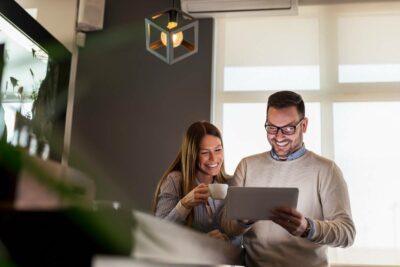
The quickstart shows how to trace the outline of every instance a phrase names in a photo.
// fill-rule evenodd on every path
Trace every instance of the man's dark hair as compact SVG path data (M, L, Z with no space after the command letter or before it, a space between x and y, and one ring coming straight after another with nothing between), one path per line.
M301 118L305 116L305 107L304 102L301 96L298 94L294 92L290 91L279 91L269 96L267 106L267 113L270 107L272 107L278 109L285 108L293 106L295 106Z

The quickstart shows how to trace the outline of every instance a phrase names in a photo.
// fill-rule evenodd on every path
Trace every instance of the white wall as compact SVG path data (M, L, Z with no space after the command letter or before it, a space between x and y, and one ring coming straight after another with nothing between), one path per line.
M78 0L14 0L25 9L36 8L37 10L37 21L44 27L57 39L66 46L69 51L72 51L73 47L76 21L78 5Z

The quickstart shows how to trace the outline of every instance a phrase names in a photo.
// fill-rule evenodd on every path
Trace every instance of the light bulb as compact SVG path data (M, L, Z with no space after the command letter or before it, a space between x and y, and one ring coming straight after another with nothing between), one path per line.
M177 32L172 35L172 40L173 46L174 48L178 46L182 43L183 39L183 33L181 32ZM161 42L166 46L167 46L167 35L163 32L162 31L160 38L161 38ZM168 29L172 29L177 27L177 22L169 21L167 27Z

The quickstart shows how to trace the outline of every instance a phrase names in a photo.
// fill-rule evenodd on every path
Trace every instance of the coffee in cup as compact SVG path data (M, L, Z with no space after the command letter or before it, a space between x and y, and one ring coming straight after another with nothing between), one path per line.
M226 197L227 193L228 185L226 184L216 183L212 183L214 184L209 184L208 187L210 195L213 199L223 199Z

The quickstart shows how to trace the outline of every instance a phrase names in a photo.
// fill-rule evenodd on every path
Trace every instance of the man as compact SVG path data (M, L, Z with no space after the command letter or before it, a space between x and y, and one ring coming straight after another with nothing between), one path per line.
M291 91L283 91L272 94L268 100L266 126L267 138L272 147L270 151L244 158L239 164L235 172L233 184L237 186L256 187L296 187L300 190L297 209L282 207L274 211L274 219L270 221L258 221L251 225L243 238L243 242L246 252L246 266L302 266L313 267L328 266L327 253L327 246L340 247L346 247L352 245L355 237L355 229L352 219L347 186L340 170L335 163L306 149L303 143L303 134L307 131L308 119L305 115L305 107L301 96Z

